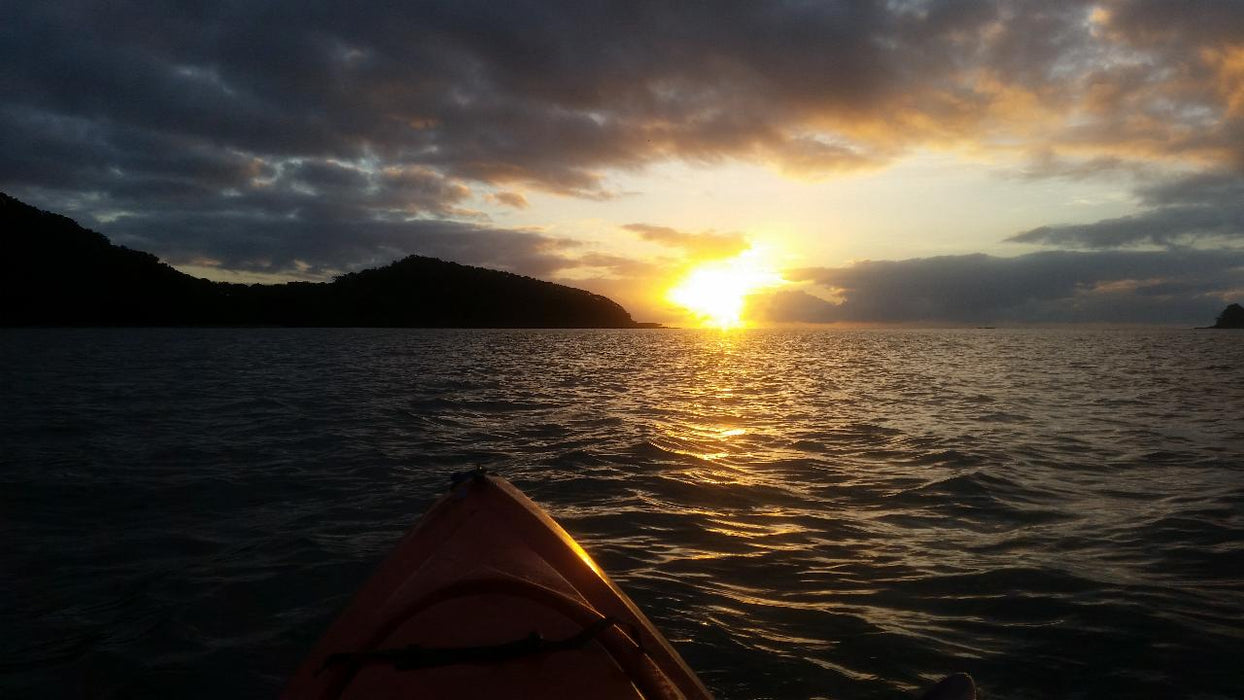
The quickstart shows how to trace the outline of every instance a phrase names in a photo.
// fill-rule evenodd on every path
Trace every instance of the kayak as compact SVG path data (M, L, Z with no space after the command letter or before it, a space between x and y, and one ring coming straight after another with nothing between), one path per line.
M549 515L506 480L479 470L463 477L406 534L325 633L285 687L283 698L677 698L711 698L709 692L660 632L581 547Z

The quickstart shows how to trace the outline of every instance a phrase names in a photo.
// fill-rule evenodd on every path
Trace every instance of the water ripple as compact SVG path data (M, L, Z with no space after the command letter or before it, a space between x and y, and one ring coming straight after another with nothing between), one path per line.
M505 474L553 512L666 632L714 691L722 698L896 697L955 669L973 672L989 697L1237 697L1244 682L1237 660L1244 651L1244 544L1241 335L1166 331L784 331L740 332L81 329L0 332L0 485L7 549L0 575L0 689L5 696L271 696L336 610L455 472L481 464Z

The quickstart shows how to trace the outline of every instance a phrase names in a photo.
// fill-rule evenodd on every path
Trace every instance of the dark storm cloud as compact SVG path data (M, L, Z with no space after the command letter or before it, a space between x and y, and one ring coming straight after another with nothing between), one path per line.
M173 215L187 207L202 219L254 224L257 242L296 230L267 224L289 218L311 224L308 195L342 200L327 207L359 227L340 226L340 236L404 216L479 220L471 201L523 206L516 189L534 188L580 197L611 197L610 173L675 158L710 163L732 158L758 161L802 177L882 165L919 146L971 143L986 149L1033 148L1088 165L1168 158L1244 167L1244 89L1239 42L1242 11L1235 3L1075 2L1047 3L968 1L854 2L577 2L460 0L416 3L82 2L8 2L0 12L0 188L47 208L75 207L102 216L141 211L156 252L196 247L206 256L215 238L181 232Z
M812 268L786 274L789 279L818 285L832 302L803 291L783 291L753 299L753 308L772 322L937 322L960 323L1025 322L1186 323L1200 319L1211 320L1231 297L1244 291L1244 252L1205 251L1155 252L1118 251L1087 253L1052 251L1007 258L979 254L890 261L866 261L839 268Z

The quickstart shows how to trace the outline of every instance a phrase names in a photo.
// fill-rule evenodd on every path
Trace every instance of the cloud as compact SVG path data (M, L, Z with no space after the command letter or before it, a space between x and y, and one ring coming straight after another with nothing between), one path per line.
M138 211L149 225L132 233L213 257L215 237L175 230L181 211L208 218L269 222L333 210L341 237L402 216L482 221L470 202L488 200L521 208L519 189L591 198L615 197L613 175L671 160L710 164L735 158L764 164L796 177L818 177L882 166L926 146L998 153L1048 153L1056 173L1087 172L1159 161L1176 166L1244 171L1244 14L1235 3L1127 1L1042 3L987 1L760 3L747 2L671 3L658 0L372 3L308 6L303 2L107 4L51 0L7 5L0 44L0 188L52 210L70 207L105 218ZM1050 231L1033 237L1097 245L1088 233ZM254 244L285 239L258 225ZM1221 230L1201 216L1194 237ZM316 197L340 200L328 206L308 201Z
M509 191L501 191L489 194L488 199L497 203L517 209L528 209L529 203L525 196L521 193Z
M831 322L1054 323L1089 322L1118 323L1192 323L1211 318L1228 302L1244 294L1244 252L1184 251L1041 252L1009 258L979 254L890 261L864 261L838 268L811 268L788 273L787 278L813 285L807 289L784 290L752 299L752 312L770 322L827 323ZM819 287L830 300L812 293Z
M1213 172L1173 179L1140 188L1137 193L1146 210L1134 215L1101 220L1090 224L1043 226L1016 234L1006 239L1011 242L1034 243L1074 248L1105 249L1147 246L1173 247L1192 246L1244 249L1244 177L1228 172Z
M1173 247L1205 241L1218 242L1233 241L1244 243L1244 204L1227 209L1199 206L1171 206L1139 215L1100 220L1092 224L1044 226L1020 233L1006 239L1013 242L1038 243L1070 247L1102 249L1149 245Z
M722 258L734 256L746 250L750 244L743 234L736 232L719 233L712 231L694 233L680 231L674 228L640 223L633 223L622 226L625 230L635 233L643 240L678 249L687 255L703 258Z
M175 265L211 266L229 270L268 273L300 273L306 277L325 278L339 273L382 264L414 253L541 278L555 277L562 271L577 267L579 244L535 232L432 219L393 220L360 220L336 217L337 212L326 208L289 219L222 215L212 211L167 212L155 217L142 216L95 226L118 243L145 250L158 250L160 257ZM174 240L162 235L166 227L173 226L182 234Z
M1031 181L1044 179L1061 178L1078 181L1086 180L1104 175L1112 175L1120 172L1133 174L1143 169L1143 165L1115 156L1102 156L1087 158L1071 158L1059 155L1046 148L1031 154L1023 167L1000 171L1001 176Z
M1140 188L1138 192L1144 204L1157 207L1177 205L1226 206L1244 201L1244 175L1222 171L1202 173L1163 181Z
M832 171L882 162L907 147L947 138L1042 137L1069 147L1097 146L1239 150L1218 132L1234 105L1230 31L1242 13L1211 3L1173 13L1151 3L1028 3L992 2L689 4L654 2L529 2L494 4L436 2L377 8L364 3L309 10L302 3L282 2L251 8L162 3L159 7L93 7L64 2L32 3L13 11L4 39L5 91L34 109L198 140L265 156L356 159L368 152L386 161L415 162L460 177L491 182L532 182L557 191L590 192L603 186L602 168L629 167L667 158L755 157L798 172ZM1167 146L1143 137L1163 125ZM1179 20L1156 25L1147 18L1173 14Z

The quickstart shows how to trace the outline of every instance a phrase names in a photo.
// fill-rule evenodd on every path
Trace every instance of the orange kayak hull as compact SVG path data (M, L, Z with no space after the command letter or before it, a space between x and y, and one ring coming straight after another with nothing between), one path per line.
M504 479L479 473L463 481L438 501L404 537L331 626L289 682L282 698L469 698L477 697L710 698L710 694L664 637L588 555L549 515Z

